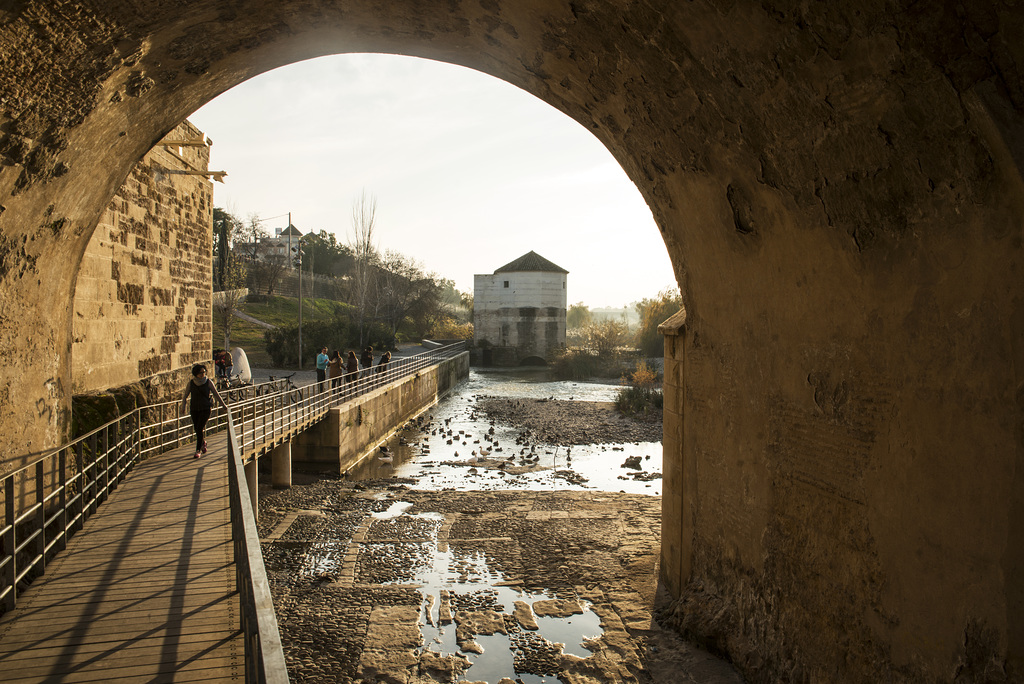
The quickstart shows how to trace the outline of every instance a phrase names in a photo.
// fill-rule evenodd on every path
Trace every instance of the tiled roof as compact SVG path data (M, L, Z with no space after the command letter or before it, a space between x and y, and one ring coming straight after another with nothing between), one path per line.
M511 262L495 270L494 274L505 272L526 272L531 271L554 272L567 273L569 272L541 256L533 251L531 251L526 254Z

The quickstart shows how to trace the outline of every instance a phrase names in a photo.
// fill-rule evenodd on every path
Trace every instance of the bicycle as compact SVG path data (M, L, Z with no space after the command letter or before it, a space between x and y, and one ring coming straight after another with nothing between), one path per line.
M271 383L284 381L285 385L284 390L273 390L278 391L286 392L286 396L290 403L297 403L302 401L302 394L300 388L290 379L295 375L294 371L292 374L275 378L275 376L268 376Z
M240 374L235 374L228 376L218 376L216 383L218 391L228 391L244 387L251 386L251 380L247 381L242 381Z

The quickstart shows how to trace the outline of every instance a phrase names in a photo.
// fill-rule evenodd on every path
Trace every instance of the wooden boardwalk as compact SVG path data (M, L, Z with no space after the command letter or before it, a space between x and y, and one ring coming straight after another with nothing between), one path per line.
M196 461L193 448L177 449L142 462L97 511L19 601L17 608L0 619L0 679L3 683L122 681L157 682L240 681L244 680L244 645L239 625L239 608L231 534L225 434L212 435L209 454Z

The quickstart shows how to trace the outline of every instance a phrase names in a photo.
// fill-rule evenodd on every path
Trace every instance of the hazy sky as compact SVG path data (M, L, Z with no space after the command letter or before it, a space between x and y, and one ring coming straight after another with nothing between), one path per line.
M472 293L474 273L489 273L532 249L568 271L568 302L583 301L592 308L622 306L675 285L671 265L658 230L642 197L609 152L584 128L545 103L507 83L466 68L414 58L366 54L326 57L284 67L237 86L188 117L213 140L210 170L227 170L226 184L214 183L214 203L239 217L292 215L292 222L303 232L328 230L347 243L352 235L352 207L362 191L377 197L376 234L380 250L394 249L418 260L427 271L454 280L458 289ZM284 218L265 223L270 230L287 225Z

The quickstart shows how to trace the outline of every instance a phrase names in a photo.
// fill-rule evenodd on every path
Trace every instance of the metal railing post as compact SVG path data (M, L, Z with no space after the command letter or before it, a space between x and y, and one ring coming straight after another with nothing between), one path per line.
M46 527L45 504L44 473L44 460L39 460L36 465L35 481L36 493L36 504L38 508L36 512L35 523L38 528L38 533L36 546L39 559L39 574L45 573L45 554L46 544L45 533Z
M66 449L61 449L58 456L59 478L59 506L58 519L60 526L60 542L56 552L64 550L67 545L68 528L67 519L67 462Z
M5 608L9 611L14 609L17 601L17 587L16 583L17 571L16 532L15 519L16 515L15 502L15 475L11 474L5 478L5 528L3 538L6 567L4 573L5 596L4 601Z

